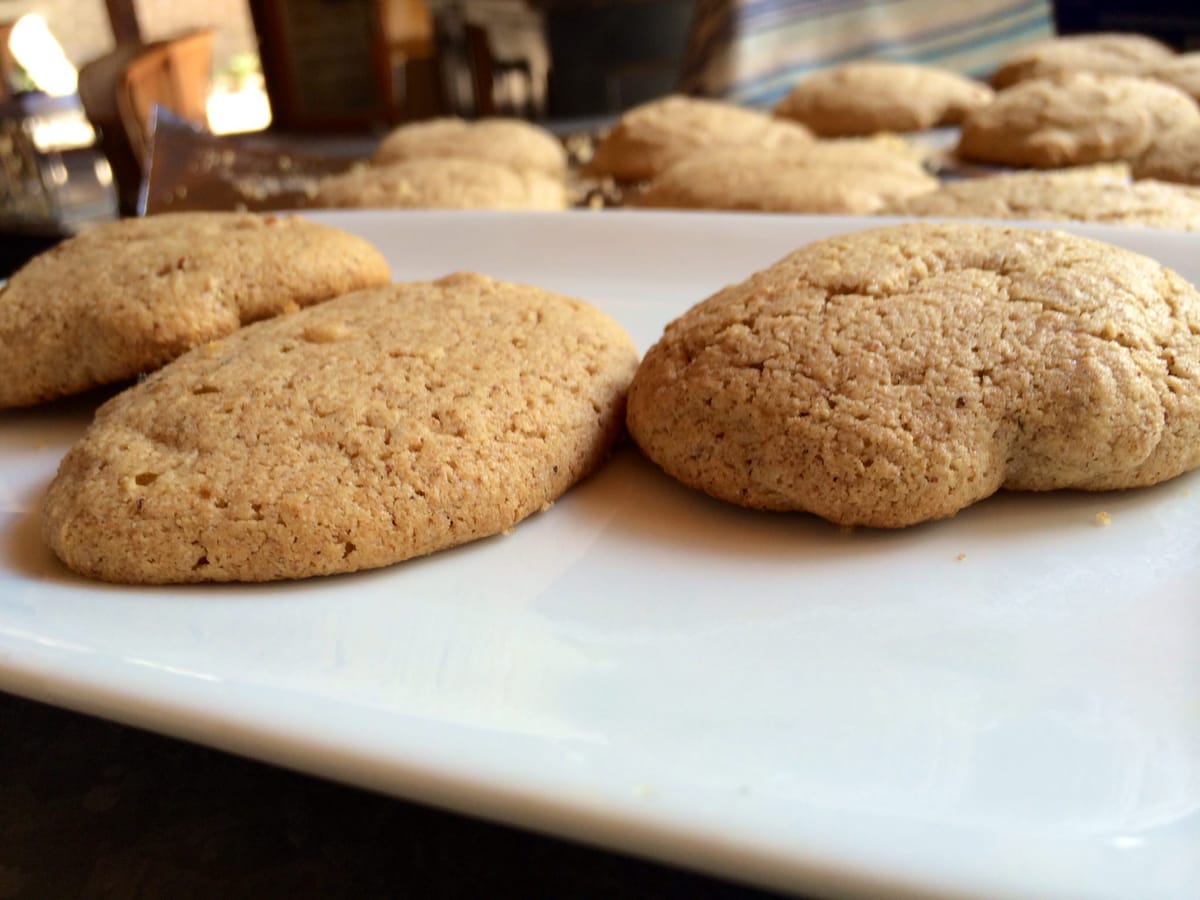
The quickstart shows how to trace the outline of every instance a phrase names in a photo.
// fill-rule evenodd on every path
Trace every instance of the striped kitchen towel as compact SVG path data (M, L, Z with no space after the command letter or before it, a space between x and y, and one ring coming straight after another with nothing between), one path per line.
M680 90L685 93L722 98L748 105L773 105L803 76L813 70L856 59L906 61L938 66L983 78L1018 47L1053 35L1053 13L1051 0L845 0L698 0L683 63Z

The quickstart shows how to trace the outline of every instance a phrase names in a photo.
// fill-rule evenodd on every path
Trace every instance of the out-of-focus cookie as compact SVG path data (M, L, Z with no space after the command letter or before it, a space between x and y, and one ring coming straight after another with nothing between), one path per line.
M562 210L566 205L566 189L562 180L533 169L521 170L486 160L455 157L409 159L388 164L361 165L342 173L325 177L318 184L311 203L317 207L346 208L402 208Z
M1149 36L1130 32L1101 32L1060 36L1036 42L1013 54L997 68L990 80L998 90L1022 81L1079 72L1107 75L1144 75L1151 69L1171 59L1176 54L1172 48Z
M417 158L461 157L484 160L518 169L532 169L561 179L567 167L567 152L561 141L550 132L532 123L517 119L503 118L483 118L472 122L451 116L401 125L383 138L372 156L372 163L385 164Z
M1145 74L1149 77L1162 81L1180 89L1200 103L1200 52L1191 52L1178 55L1148 70Z
M860 214L874 213L895 199L935 189L939 182L910 157L901 156L882 145L823 143L792 151L774 151L751 147L723 147L700 151L687 156L650 181L632 202L638 206L657 208Z
M95 225L25 264L0 291L0 408L30 405L131 378L160 366L194 346L223 336L248 323L319 302L352 290L387 283L391 276L384 257L369 242L343 231L295 217L261 216L247 213L191 212L121 220Z
M775 120L765 113L721 101L673 95L640 105L622 114L615 125L598 141L589 168L590 173L611 177L619 181L634 182L652 178L682 158L700 149L722 146L754 146L770 149L800 146L811 141L811 132L798 124Z
M817 71L797 83L773 110L776 116L802 123L819 136L850 136L889 132L913 132L944 125L958 124L966 115L990 102L994 91L988 86L948 70L906 63L864 61L848 63Z
M1140 179L1155 179L1185 184L1200 185L1200 124L1194 124L1190 126L1167 130L1157 135L1143 154L1133 161L1132 172L1134 177Z
M1024 81L997 94L995 101L971 114L963 123L956 153L967 159L1017 166L1058 167L1114 160L1132 160L1142 153L1156 135L1173 128L1200 122L1200 107L1180 89L1150 79L1125 76L1100 76L1081 72L1055 78Z
M478 275L458 274L430 283L398 284L351 294L293 315L258 324L186 355L100 407L90 428L64 458L44 500L44 540L69 567L92 578L129 583L285 580L380 567L505 531L548 505L602 462L622 430L625 392L638 362L637 348L618 323L586 303L532 287L502 283Z
M1131 183L1110 178L1103 179L1090 172L1080 175L1067 172L1008 173L950 182L933 191L895 201L881 211L888 214L934 217L1019 219L1045 221L1080 221L1189 230L1200 230L1200 190L1153 180Z
M1113 489L1152 485L1200 465L1200 294L1183 278L1145 256L1064 233L959 223L912 223L821 240L700 303L669 325L642 362L629 391L629 431L649 458L678 480L720 499L753 508L809 511L839 524L896 527L947 517L998 490Z

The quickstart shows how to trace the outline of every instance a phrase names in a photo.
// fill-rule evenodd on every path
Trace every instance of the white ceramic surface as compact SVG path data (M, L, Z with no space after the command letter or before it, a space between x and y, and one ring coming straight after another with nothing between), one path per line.
M998 496L944 522L891 533L842 532L814 518L744 512L681 489L629 449L558 503L505 536L371 573L278 585L141 589L89 583L65 571L39 543L37 502L66 446L82 431L98 398L0 414L0 688L364 786L778 888L819 894L997 898L1192 898L1200 896L1200 476L1186 476L1152 489L1105 495ZM315 216L366 235L387 253L399 280L471 268L572 293L606 308L647 348L667 320L724 283L738 280L815 236L880 224L881 220L610 212L530 215L345 213ZM1199 235L1076 228L1152 254L1200 281Z

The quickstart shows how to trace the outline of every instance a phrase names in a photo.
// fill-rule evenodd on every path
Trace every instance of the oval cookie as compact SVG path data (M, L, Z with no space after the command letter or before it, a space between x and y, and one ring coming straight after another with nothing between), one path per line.
M1200 107L1180 89L1151 79L1128 76L1100 76L1087 73L1075 73L1052 78L1027 80L997 94L994 101L971 114L963 123L956 152L964 158L1007 165L1045 168L1134 159L1141 154L1156 136L1169 129L1200 124Z
M98 224L28 262L0 291L0 408L29 405L130 378L158 367L196 345L224 336L245 324L325 300L349 291L389 282L388 263L372 245L353 234L298 218L194 211Z
M718 498L753 508L809 511L839 524L898 527L948 516L998 490L1113 489L1154 484L1200 465L1200 294L1184 279L1147 257L1063 233L958 223L913 223L821 240L700 303L668 326L661 340L647 353L629 390L629 431L648 457L677 479Z
M939 182L915 160L901 155L882 144L865 141L821 141L790 151L748 147L718 147L697 151L671 166L647 184L634 199L635 205L657 208L863 214L874 213L890 202L937 188Z
M917 64L876 61L855 61L820 70L806 77L793 87L774 109L775 116L800 122L820 136L870 135L881 132L912 132L961 122L966 115L992 101L993 91L989 86L951 71Z
M745 146L779 150L805 145L812 140L811 132L798 123L773 119L765 113L723 101L676 95L671 95L636 106L622 114L615 125L599 141L589 168L594 174L610 176L619 181L634 182L654 177L692 153L707 148Z
M450 157L415 158L388 164L356 167L346 172L326 177L320 181L313 199L313 206L335 208L494 209L562 210L566 207L566 191L562 181L535 170L519 170L486 160Z
M464 273L430 283L404 284L364 291L241 330L223 341L198 348L103 405L85 435L66 455L43 503L43 534L50 547L71 568L90 577L128 583L270 581L376 568L504 531L550 503L600 463L621 431L626 389L637 363L637 349L619 325L582 301Z
M440 158L453 157L483 160L517 169L535 170L560 178L566 173L567 155L564 145L551 132L524 120L498 117L467 121L453 116L400 125L383 138L372 157L374 164L385 164L419 158Z
M1144 75L1154 67L1170 61L1176 53L1172 48L1149 36L1134 32L1094 32L1058 36L1035 42L1011 55L996 69L990 80L997 89L1007 88L1021 81L1079 72L1102 74Z

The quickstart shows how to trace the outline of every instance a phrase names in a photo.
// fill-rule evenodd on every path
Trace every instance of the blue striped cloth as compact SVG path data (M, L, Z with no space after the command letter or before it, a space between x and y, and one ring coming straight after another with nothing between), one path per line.
M937 66L983 78L1020 46L1054 35L1051 0L786 0L698 0L684 59L680 91L694 95L719 97L750 106L773 105L809 71L857 59L904 61Z

